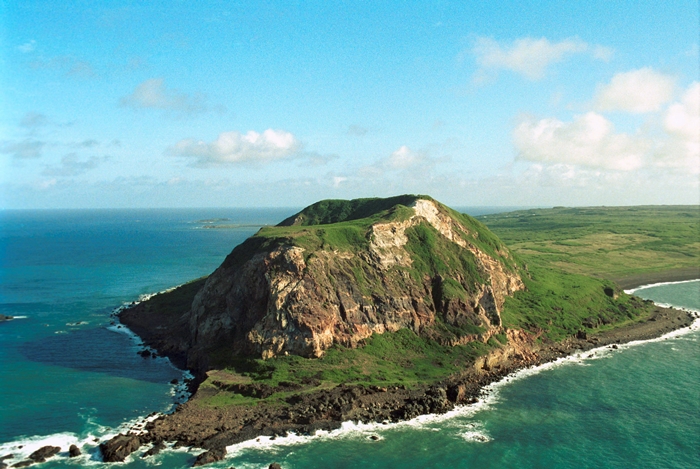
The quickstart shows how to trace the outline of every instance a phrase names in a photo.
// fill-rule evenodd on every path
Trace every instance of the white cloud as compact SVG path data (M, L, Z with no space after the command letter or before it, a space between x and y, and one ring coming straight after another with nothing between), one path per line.
M672 104L667 110L664 121L664 128L668 133L692 140L700 140L700 82L694 82L686 91L682 97L681 102Z
M292 133L281 130L268 129L261 133L250 130L245 135L235 131L221 133L216 140L210 143L189 139L185 139L168 148L168 153L175 156L195 158L195 166L205 166L229 163L262 162L282 159L297 155L301 148L301 144Z
M147 108L164 110L187 114L194 114L206 112L213 110L206 104L206 97L201 94L190 95L166 87L162 78L153 78L140 83L131 94L121 98L120 103L123 106L130 107L136 109Z
M0 153L8 154L17 159L28 159L41 157L42 151L47 142L30 139L26 139L22 141L4 141L0 142Z
M42 171L42 175L47 176L66 177L79 175L97 167L102 163L108 160L110 156L101 156L103 157L91 156L90 158L81 161L76 153L71 153L64 156L61 160L60 166L48 166Z
M537 120L531 117L523 118L513 131L515 147L518 151L518 159L545 165L566 165L594 170L610 170L628 172L643 170L655 171L658 177L676 175L677 177L700 174L700 82L693 82L679 100L656 114L633 134L616 133L613 124L603 116L593 111L576 117L570 123L551 118Z
M357 125L350 125L348 128L347 133L348 135L353 136L361 137L366 135L369 131L369 129L368 128Z
M635 113L643 113L659 111L663 105L672 99L675 85L672 77L657 72L650 68L640 69L616 74L609 83L598 88L594 101L595 109L601 111L625 111Z
M686 91L680 101L669 106L665 113L663 121L663 128L668 137L658 148L654 155L654 164L661 167L681 168L691 174L700 174L700 82L694 82Z
M638 169L644 164L644 157L650 147L650 143L642 137L616 133L613 124L600 114L590 112L575 118L572 122L567 123L551 118L539 120L525 118L514 130L514 141L519 153L519 159L535 162L555 164L559 163L626 171Z
M20 122L20 126L30 129L35 129L44 126L46 126L49 122L48 118L44 115L39 113L33 112L27 112L23 117Z
M92 66L88 61L82 60L72 56L57 56L47 59L43 58L39 58L29 63L30 68L37 70L57 70L64 71L67 76L78 78L94 78L96 75Z
M592 46L579 39L568 39L554 43L545 38L536 39L527 37L515 40L512 44L502 44L492 38L480 37L476 39L472 50L479 68L475 76L475 82L483 82L489 77L489 73L504 69L513 71L531 80L537 80L543 78L547 69L550 65L561 61L568 56L579 53L590 52L594 58L601 60L608 60L612 55L612 50L601 46Z
M35 40L31 40L17 47L18 50L23 53L29 53L34 51L36 47L36 42Z
M600 45L596 45L592 47L591 52L594 58L605 62L609 62L612 58L614 54L614 49Z
M411 150L411 149L404 145L392 153L389 157L387 161L388 166L393 169L406 169L422 163L426 161L426 155L423 153L418 153Z

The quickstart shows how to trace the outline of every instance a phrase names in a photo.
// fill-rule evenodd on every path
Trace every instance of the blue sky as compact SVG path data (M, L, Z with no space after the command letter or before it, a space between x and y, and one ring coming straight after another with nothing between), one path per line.
M453 206L695 204L700 200L700 100L697 1L363 2L1 1L0 208L181 207L216 206L302 206L323 198L349 198L423 192Z

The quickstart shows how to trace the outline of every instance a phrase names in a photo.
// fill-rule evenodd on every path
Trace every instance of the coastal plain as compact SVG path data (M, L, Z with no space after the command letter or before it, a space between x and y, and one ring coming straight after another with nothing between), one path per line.
M647 207L537 210L481 217L482 221L512 250L515 263L525 268L524 289L506 298L500 312L502 320L486 338L485 334L461 344L452 346L406 329L372 335L354 347L334 345L318 358L284 355L263 360L250 356L232 355L220 350L210 354L207 365L198 371L192 399L171 415L161 417L148 424L146 435L123 435L110 443L133 450L144 444L177 441L176 445L207 448L197 465L223 458L226 446L262 435L283 435L288 432L307 433L338 428L342 421L398 421L429 413L441 413L478 399L480 388L516 370L570 354L575 351L651 338L692 323L691 314L654 306L624 293L621 289L657 281L698 278L698 231L700 218L698 208L694 207ZM202 278L122 312L122 320L150 345L182 365L187 359L166 335L174 330L157 327L184 313L207 280ZM187 326L183 321L176 326L183 334ZM620 259L631 253L629 262Z

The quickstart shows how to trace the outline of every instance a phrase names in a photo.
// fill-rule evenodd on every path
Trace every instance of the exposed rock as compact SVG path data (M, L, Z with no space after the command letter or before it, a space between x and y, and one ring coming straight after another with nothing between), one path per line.
M43 446L29 455L29 459L31 459L36 462L43 462L47 459L55 455L60 452L61 448L56 446Z
M429 330L436 323L436 315L442 315L445 322L455 326L476 325L488 331L501 327L500 312L506 297L524 286L520 277L505 261L512 258L504 246L488 253L481 247L480 232L431 199L415 197L405 209L408 217L393 219L388 216L368 225L366 246L343 248L321 246L312 250L304 246L296 245L287 238L253 237L236 248L209 278L195 297L188 319L191 336L189 366L196 366L206 348L223 341L235 352L269 358L287 353L318 358L335 343L354 348L372 334L408 328L418 333ZM447 269L449 277L410 276L404 268L410 268L416 260L408 231L422 225L439 237L445 245L452 245L473 264L473 271L464 271L462 266ZM489 338L472 334L445 340L455 345ZM323 225L308 227L310 235L323 240ZM450 299L455 290L459 298ZM474 274L484 281L480 283L475 280ZM441 256L436 250L428 255Z
M151 448L140 457L145 458L156 455L166 448L165 442L159 441L158 442L154 444L152 448Z
M80 449L74 444L72 444L69 448L69 457L71 458L79 456L82 454Z
M268 468L269 469L281 469L281 465L275 462L271 464L270 464Z
M393 422L429 413L444 413L458 405L477 402L480 388L522 368L555 359L579 350L653 335L679 325L658 311L651 322L635 324L630 329L589 336L583 330L559 343L548 342L541 329L509 330L501 322L501 313L506 297L524 288L519 267L502 244L481 226L428 198L404 196L395 206L376 198L384 207L369 218L312 213L313 205L277 227L268 227L233 250L213 275L182 286L153 303L168 305L160 311L147 301L124 311L120 317L133 331L144 335L144 344L188 366L197 376L189 385L195 390L210 368L207 354L221 352L267 358L289 353L318 358L333 343L355 348L371 335L408 329L445 345L461 345L476 340L485 342L496 335L489 354L476 359L473 366L440 381L412 386L365 387L342 384L333 388L310 390L321 382L290 383L264 384L247 380L230 380L212 375L191 401L178 406L175 413L150 421L138 443L154 443L153 450L164 441L175 441L174 447L193 447L208 450L197 458L196 466L224 459L226 446L262 436L274 437L293 432L301 435L339 428L342 421ZM197 404L197 397L207 398L222 390L261 400L254 405L234 405L217 408ZM122 434L109 442L126 456L132 451L130 437ZM591 315L581 326L593 330L607 319ZM262 400L277 392L289 393L283 403ZM354 224L330 227L322 225L354 219ZM439 270L428 264L436 260L444 264ZM324 230L333 231L334 238L324 236ZM184 305L182 298L195 300Z
M29 459L17 463L10 467L17 468L21 468L30 466L38 462L30 459Z
M226 449L212 449L203 453L198 456L193 464L193 467L201 466L204 465L219 461L225 458L226 454Z
M123 462L125 458L138 449L142 443L138 435L128 435L120 434L105 442L100 444L100 449L102 453L104 462Z

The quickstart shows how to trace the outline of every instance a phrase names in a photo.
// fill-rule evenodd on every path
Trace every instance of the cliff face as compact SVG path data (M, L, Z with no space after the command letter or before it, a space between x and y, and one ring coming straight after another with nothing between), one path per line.
M195 298L189 315L190 345L194 351L221 349L267 358L289 353L309 357L319 357L334 344L354 347L373 334L407 328L445 343L457 344L475 340L486 340L501 329L500 313L506 297L523 287L516 265L505 247L479 223L469 217L454 212L428 197L403 196L395 199L359 199L355 201L325 201L310 207L276 227L264 229L234 250L222 265L208 279Z

